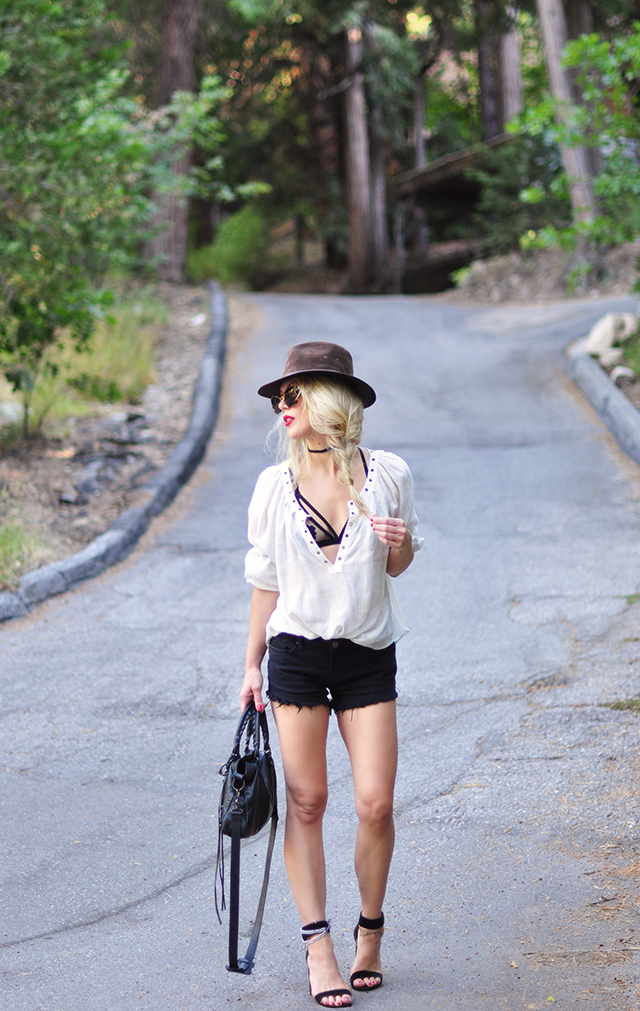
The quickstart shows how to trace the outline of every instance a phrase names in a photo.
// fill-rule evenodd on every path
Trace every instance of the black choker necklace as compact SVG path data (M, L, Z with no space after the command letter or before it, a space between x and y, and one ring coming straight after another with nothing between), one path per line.
M323 449L317 450L313 450L308 447L308 452L311 453L320 454L325 453L329 451L331 447L327 447Z

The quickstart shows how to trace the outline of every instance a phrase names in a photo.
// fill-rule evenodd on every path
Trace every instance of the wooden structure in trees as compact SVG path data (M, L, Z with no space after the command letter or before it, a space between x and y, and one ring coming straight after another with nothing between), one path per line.
M427 219L430 210L447 208L451 217L468 218L476 205L480 192L480 184L468 177L467 172L480 162L487 148L499 147L511 141L512 135L502 134L486 142L440 158L432 162L396 175L392 180L392 194L396 202L395 227L396 237L396 291L438 291L449 286L448 275L453 271L468 264L479 252L481 244L477 238L430 245L426 256L405 254L405 226L409 210L418 206Z
M502 134L482 144L473 146L452 154L444 156L418 168L411 169L394 177L392 183L396 198L414 195L428 205L432 201L476 199L479 185L466 177L467 170L475 166L486 149L498 147L510 141L512 135Z

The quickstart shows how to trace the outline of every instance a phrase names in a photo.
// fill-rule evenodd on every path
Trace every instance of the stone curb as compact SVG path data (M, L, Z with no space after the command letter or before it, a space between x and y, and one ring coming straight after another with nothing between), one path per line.
M567 359L567 370L570 377L582 391L608 427L625 453L640 464L640 413L620 390L615 385L596 361L585 350L586 338L569 345L565 352Z
M163 466L142 489L147 498L144 504L125 510L106 531L77 553L28 573L20 580L18 590L0 593L0 622L25 615L37 604L54 595L65 592L80 582L97 575L126 557L154 518L169 505L200 463L217 420L226 343L227 309L224 294L218 285L211 284L211 327L194 394L192 414L187 430Z

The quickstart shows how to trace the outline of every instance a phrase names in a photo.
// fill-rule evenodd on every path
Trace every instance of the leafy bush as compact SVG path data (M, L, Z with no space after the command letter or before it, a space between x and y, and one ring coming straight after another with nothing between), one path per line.
M640 23L636 23L631 33L610 40L591 34L569 42L565 48L564 63L575 71L575 79L581 91L582 104L571 106L559 117L557 103L548 97L529 108L521 121L521 129L531 137L545 138L573 147L583 144L597 149L600 168L592 183L599 209L594 222L575 224L549 234L550 240L569 248L585 242L603 246L617 245L640 235L640 119L637 95L640 76Z
M640 234L640 120L637 97L640 74L640 23L636 23L632 34L609 41L592 34L571 42L566 47L565 64L575 69L584 105L574 109L571 142L578 140L598 149L601 168L594 180L594 191L600 210L593 229L597 241L617 245Z
M191 280L196 283L215 278L223 283L243 282L252 287L260 287L267 275L267 266L269 237L267 223L263 214L255 205L248 204L222 222L215 240L211 245L189 252L187 266Z
M550 221L557 227L570 222L571 210L564 183L565 179L559 150L556 145L547 143L543 136L514 136L509 142L496 148L486 148L481 164L466 173L481 184L481 194L474 219L485 239L486 249L489 255L498 255L517 248L521 236L527 232L536 231Z

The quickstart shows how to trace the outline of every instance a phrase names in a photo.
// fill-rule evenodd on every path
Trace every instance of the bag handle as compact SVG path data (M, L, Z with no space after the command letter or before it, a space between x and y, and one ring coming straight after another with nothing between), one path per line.
M270 747L268 723L265 710L258 713L252 700L244 709L237 730L232 751L232 758L240 755L243 736L246 732L245 753L250 747L251 741L254 741L256 751L260 751L260 744L261 736L264 743L263 749L266 753L270 753Z

